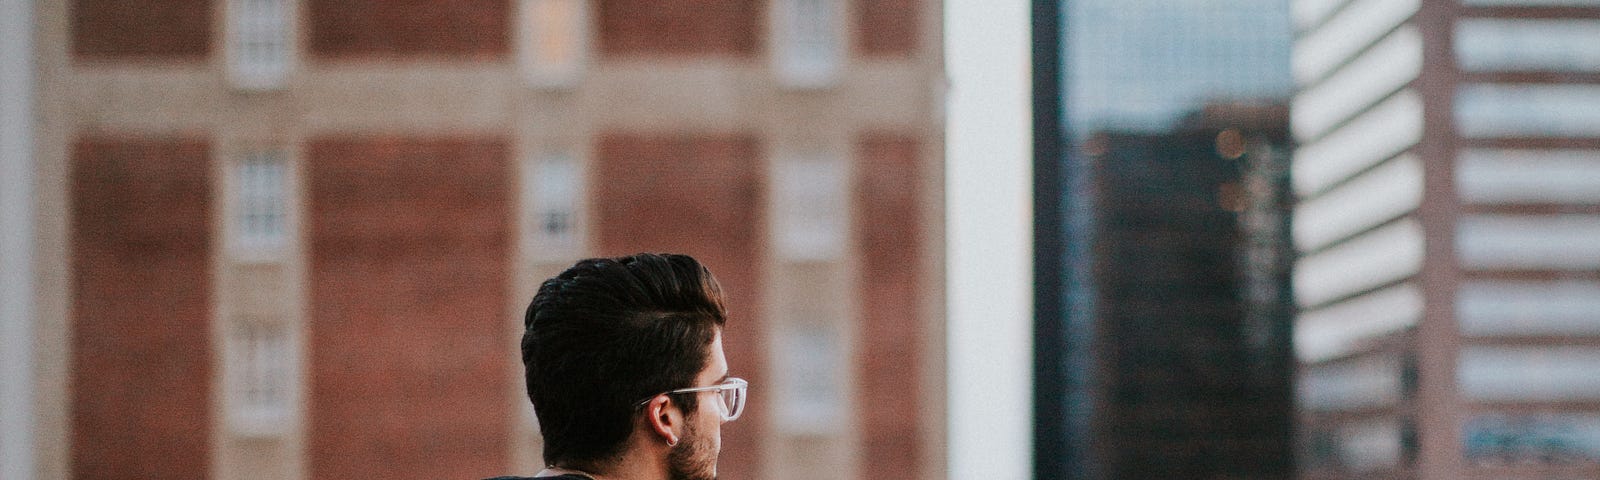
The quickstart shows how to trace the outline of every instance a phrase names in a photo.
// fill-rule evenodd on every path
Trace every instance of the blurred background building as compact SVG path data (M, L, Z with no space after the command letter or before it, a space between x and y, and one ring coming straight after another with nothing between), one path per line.
M1295 0L1292 129L1299 146L1293 158L1294 242L1300 255L1293 278L1298 305L1295 346L1300 365L1300 461L1305 478L1600 478L1600 245L1600 3L1582 0Z
M539 444L514 355L521 311L538 282L580 257L648 250L679 250L704 258L728 285L735 310L726 347L735 369L755 383L751 414L728 427L723 478L945 478L959 455L973 474L1025 471L970 460L1031 458L1034 478L1594 478L1600 473L1600 123L1600 6L1591 0L1032 0L1035 150L1033 381L1005 370L1029 339L983 335L1007 328L1008 291L1026 289L1026 279L978 274L946 287L944 273L1006 255L994 232L950 231L976 241L945 245L945 208L1002 221L1028 211L941 204L966 177L945 177L944 26L991 21L992 15L944 16L948 0L480 0L391 2L312 0L54 0L0 5L0 478L466 478L536 470ZM975 60L952 89L968 106L1010 103L996 85L1029 62L1002 55ZM1025 159L972 145L952 150L950 169L984 177ZM975 116L950 135L1015 123ZM957 331L955 305L972 310Z
M314 0L23 1L21 61L34 67L5 101L25 107L6 127L20 126L32 164L10 165L34 211L23 236L7 235L7 260L34 268L11 282L27 309L6 342L32 349L8 365L33 371L29 385L6 387L7 405L27 406L28 436L26 478L477 478L539 469L536 423L523 392L517 349L523 309L539 282L580 258L646 251L679 251L701 257L726 285L732 310L726 345L735 373L752 381L751 412L726 428L721 476L734 479L841 478L931 479L944 477L942 4L937 0L479 0L394 2Z
M1292 475L1290 428L1292 423L1288 217L1286 103L1290 94L1288 6L1278 0L1170 1L1043 0L1035 4L1035 350L1035 475L1039 478L1126 479L1161 478L1283 478Z

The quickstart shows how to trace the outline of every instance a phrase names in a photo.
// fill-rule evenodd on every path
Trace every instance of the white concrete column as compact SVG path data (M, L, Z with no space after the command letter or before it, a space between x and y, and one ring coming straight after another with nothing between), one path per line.
M945 1L947 71L950 78L947 125L948 367L948 478L1032 478L1032 237L1030 2L1023 0L949 0Z
M2 0L0 4L0 353L0 423L0 480L33 480L35 471L33 408L35 386L33 340L33 199L34 59L33 50L34 2L30 0Z

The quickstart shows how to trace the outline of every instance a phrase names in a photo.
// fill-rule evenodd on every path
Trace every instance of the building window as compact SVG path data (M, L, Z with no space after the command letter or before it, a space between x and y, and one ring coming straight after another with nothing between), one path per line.
M844 46L841 3L836 0L777 0L773 17L774 44L773 49L774 67L781 83L788 87L804 89L830 87L838 81L844 59Z
M226 366L227 388L226 398L228 419L232 431L245 436L269 436L285 433L293 404L293 380L295 376L295 351L292 347L288 329L284 324L267 322L257 318L244 318L232 332L227 345L228 353Z
M271 252L285 247L289 236L286 190L287 171L285 154L278 150L258 150L245 153L242 160L236 164L232 219L236 251L244 252Z
M565 154L548 154L536 161L528 171L531 178L523 184L529 187L526 196L530 214L528 220L534 247L533 258L543 260L568 260L579 252L582 243L580 233L582 228L579 207L583 194L581 169L575 157Z
M1600 21L1584 20L1467 19L1458 22L1455 29L1455 50L1458 63L1463 70L1474 71L1512 70L1541 71L1589 72L1600 71L1600 48L1595 48L1593 39L1600 39Z
M1600 416L1578 413L1492 413L1481 415L1466 422L1461 435L1465 456L1471 463L1481 466L1495 466L1514 465L1521 466L1570 465L1600 461Z
M775 374L780 381L775 385L778 417L778 429L787 434L816 435L830 435L840 433L841 422L827 420L847 417L844 388L845 354L842 335L833 329L822 326L796 326L776 339Z
M847 215L848 195L843 161L822 156L787 158L777 163L774 177L775 189L775 210L774 241L778 254L783 260L798 261L825 261L841 258L845 250L848 220Z
M282 88L291 63L293 49L292 6L289 0L230 0L227 5L229 73L235 87L250 90L266 90Z
M1579 137L1600 136L1600 85L1574 84L1560 85L1512 84L1467 84L1458 87L1455 99L1454 114L1458 129L1463 136L1475 138L1498 137Z
M585 0L523 0L522 5L522 17L518 31L520 56L523 73L530 85L549 88L574 86L579 80L588 58L589 42L589 3Z

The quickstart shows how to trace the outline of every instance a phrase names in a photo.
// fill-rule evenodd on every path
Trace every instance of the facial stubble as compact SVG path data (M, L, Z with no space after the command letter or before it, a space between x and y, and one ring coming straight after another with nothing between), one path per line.
M686 426L685 434L679 444L668 453L669 480L716 480L715 470L718 454L717 449L709 435L701 435L691 420Z

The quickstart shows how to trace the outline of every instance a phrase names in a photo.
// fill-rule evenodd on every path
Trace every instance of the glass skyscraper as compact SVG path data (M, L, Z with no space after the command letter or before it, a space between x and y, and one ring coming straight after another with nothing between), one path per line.
M1036 425L1035 470L1038 478L1282 478L1292 474L1289 321L1286 172L1291 29L1287 2L1268 0L1035 0Z
M1207 104L1243 101L1281 101L1288 98L1292 85L1288 66L1291 34L1287 2L1279 0L1061 0L1065 38L1060 47L1066 63L1063 70L1068 126L1075 135L1108 129L1157 132L1173 129L1183 116Z

